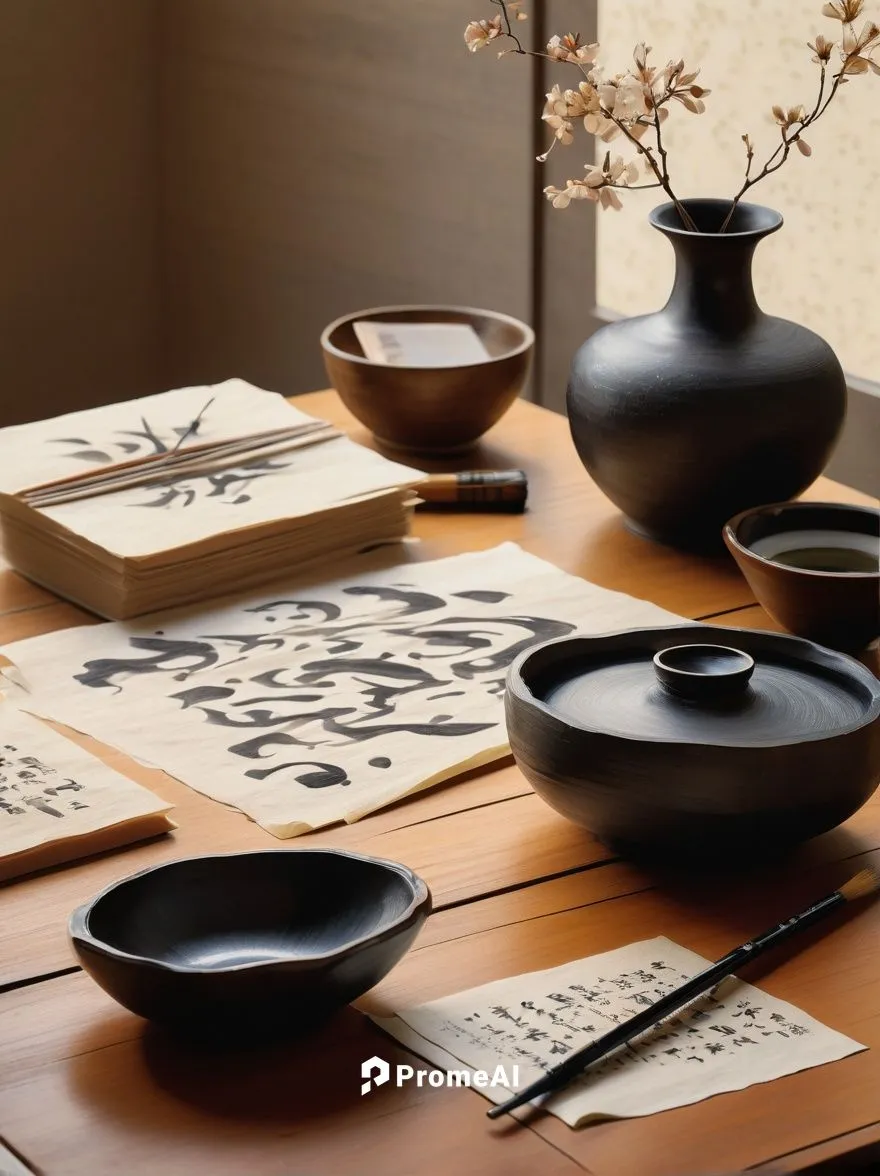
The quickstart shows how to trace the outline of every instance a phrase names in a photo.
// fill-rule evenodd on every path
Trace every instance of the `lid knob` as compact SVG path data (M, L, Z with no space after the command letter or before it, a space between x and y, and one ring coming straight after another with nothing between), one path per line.
M699 702L723 701L743 695L755 668L755 662L751 656L735 648L708 644L693 644L669 647L655 654L653 660L656 676L664 688L681 698Z

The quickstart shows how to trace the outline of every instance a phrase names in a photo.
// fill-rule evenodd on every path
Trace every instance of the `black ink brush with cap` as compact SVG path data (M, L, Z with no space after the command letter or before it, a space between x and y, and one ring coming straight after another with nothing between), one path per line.
M521 513L525 510L528 492L528 480L524 470L479 470L434 474L414 487L421 500L420 508L425 510Z

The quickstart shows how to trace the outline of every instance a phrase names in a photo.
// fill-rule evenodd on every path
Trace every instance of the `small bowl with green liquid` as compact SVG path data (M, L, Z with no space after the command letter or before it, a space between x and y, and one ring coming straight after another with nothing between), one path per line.
M830 503L791 502L759 507L739 514L723 528L724 541L757 599L771 617L790 632L837 649L859 650L880 636L880 508Z

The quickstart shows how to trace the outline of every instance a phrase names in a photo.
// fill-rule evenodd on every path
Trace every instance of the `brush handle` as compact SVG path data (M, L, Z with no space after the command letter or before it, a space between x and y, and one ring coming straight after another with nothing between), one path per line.
M414 487L415 491L421 499L423 508L433 510L496 511L520 513L525 510L528 492L527 474L521 470L475 470L431 475Z
M541 1095L559 1090L593 1064L650 1029L700 996L705 995L750 960L825 916L846 901L838 891L793 917L779 924L737 948L631 1018L620 1024L545 1073L542 1077L503 1103L492 1107L487 1113L489 1118L497 1118Z

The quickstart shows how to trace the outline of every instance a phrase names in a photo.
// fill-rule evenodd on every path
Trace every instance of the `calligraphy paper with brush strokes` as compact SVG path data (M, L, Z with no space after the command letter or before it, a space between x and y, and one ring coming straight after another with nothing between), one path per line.
M707 966L711 962L661 936L554 968L503 979L373 1020L408 1048L443 1069L495 1072L496 1067L518 1065L520 1090L575 1051L646 1008ZM714 990L599 1063L546 1102L546 1109L573 1127L601 1119L639 1116L693 1103L713 1095L741 1089L846 1057L867 1048L809 1017L805 1012L731 976ZM491 1101L502 1102L512 1093L501 1086L480 1090Z
M381 568L325 583L310 582L128 622L78 628L18 642L2 650L16 666L20 706L66 723L166 771L200 792L240 809L277 837L289 837L336 822L356 820L410 793L508 754L502 695L507 669L519 653L534 643L575 632L598 633L634 627L681 624L681 618L650 603L594 586L526 553L512 543L484 552Z
M116 555L129 558L146 557L238 529L305 515L416 483L424 477L421 472L386 459L343 436L335 436L318 445L279 452L209 472L171 475L157 483L122 487L108 493L41 507L41 513L57 524ZM317 421L278 396L234 378L218 385L178 389L148 397L0 430L4 461L0 476L0 491L13 493L53 480L94 473L143 458L164 459L202 445L235 441L241 435L310 425Z
M161 457L209 443L232 441L245 432L254 433L287 427L310 419L275 393L265 392L241 380L234 378L218 385L181 388L128 401L81 410L45 420L7 427L0 431L4 459L0 475L0 490L12 493L47 482L98 471L139 459Z

